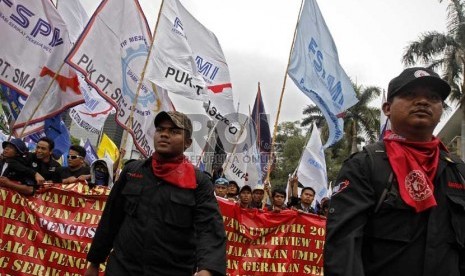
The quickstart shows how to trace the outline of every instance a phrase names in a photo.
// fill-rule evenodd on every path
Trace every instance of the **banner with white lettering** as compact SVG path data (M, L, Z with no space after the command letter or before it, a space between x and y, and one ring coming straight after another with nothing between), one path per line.
M305 214L292 210L285 210L278 213L260 211L256 209L241 209L238 204L222 199L218 199L219 206L223 217L227 240L226 250L227 258L227 266L226 271L228 276L239 275L290 275L310 275L314 276L323 275L323 250L326 232L326 218L312 214Z
M28 98L23 107L13 127L16 137L23 132L23 136L41 130L45 119L56 115L70 107L85 102L79 90L76 74L67 65L63 65L65 56L69 51L71 45L69 40L67 27L50 0L35 1L19 0L3 1L0 7L0 31L3 41L9 41L0 47L0 82L9 86ZM42 94L48 93L44 100L39 105ZM26 130L22 129L27 122L29 126Z
M153 121L158 111L174 109L165 90L157 87L148 81L143 80L138 93L139 83L144 65L147 58L151 36L145 17L137 0L104 0L97 9L74 48L66 60L72 66L85 75L86 79L98 92L101 96L117 109L116 122L131 134L138 150L145 156L151 155L154 151L154 144L153 139L155 131ZM129 122L131 113L133 116L132 123Z
M79 184L55 185L47 189L40 190L33 196L26 197L12 190L0 187L0 215L2 223L2 230L0 234L0 270L7 275L83 275L87 267L86 257L88 252L109 193L108 188L98 186L90 190L88 185ZM101 270L105 269L103 264Z
M342 138L344 133L343 126L343 112L358 102L356 95L349 78L339 63L337 49L331 35L318 6L315 0L305 0L298 25L294 48L292 52L290 64L288 70L288 74L300 90L314 102L320 109L324 115L328 124L330 132L328 140L326 141L325 148L331 146Z

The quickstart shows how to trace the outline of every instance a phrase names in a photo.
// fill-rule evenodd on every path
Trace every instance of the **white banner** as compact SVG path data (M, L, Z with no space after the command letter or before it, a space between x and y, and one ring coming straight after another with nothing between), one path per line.
M289 67L288 74L300 90L312 100L320 109L324 115L328 124L330 131L330 135L325 145L326 148L340 140L344 134L342 117L344 111L358 102L350 80L339 63L338 55L336 47L317 4L315 0L306 0L302 11L297 30L297 33Z
M43 128L43 120L54 116L72 106L79 104L84 101L79 89L78 81L75 72L66 65L63 65L65 57L69 51L71 45L69 40L68 31L64 22L50 0L33 1L21 0L2 1L0 8L0 32L4 42L0 48L0 81L14 89L28 98L13 127L16 137L23 132L23 136L38 131ZM51 86L53 78L57 72L59 74ZM28 126L26 130L22 129L28 120ZM39 101L47 91L43 102Z
M72 66L84 74L88 82L97 90L100 95L117 109L117 123L128 131L133 137L135 145L142 154L146 156L151 155L154 151L153 139L155 131L153 120L158 112L164 110L172 110L172 106L165 90L156 87L148 81L144 80L137 98L137 104L134 110L132 123L128 122L136 99L137 88L148 53L151 36L145 17L137 0L104 0L97 9L67 60Z
M303 153L298 168L297 175L300 183L305 187L311 187L316 191L315 200L319 202L324 197L326 197L328 192L327 187L327 174L325 158L323 146L321 140L319 131L315 124L313 124L313 128L311 136Z

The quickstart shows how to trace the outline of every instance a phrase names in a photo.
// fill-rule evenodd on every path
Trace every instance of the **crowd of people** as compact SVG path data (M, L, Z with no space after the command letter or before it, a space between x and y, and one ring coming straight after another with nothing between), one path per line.
M290 208L302 213L318 214L327 217L324 257L325 276L356 275L377 276L390 275L421 276L438 275L465 276L465 163L450 153L433 132L441 117L445 101L452 88L430 68L407 68L389 83L387 101L383 105L383 111L390 121L391 129L385 132L382 140L349 157L344 163L339 173L331 200L324 198L314 205L315 189L304 186L298 194L299 182L295 175L289 178L288 191L278 188L271 190L270 183L241 186L217 174L213 179L193 166L183 153L192 143L192 123L186 115L180 112L160 112L155 119L155 154L146 159L133 161L125 165L109 196L87 258L90 264L85 276L98 275L99 265L107 260L106 273L110 275L189 275L206 276L226 274L226 239L222 217L218 208L217 197L235 202L243 209L255 208L267 212L279 212ZM87 169L84 163L85 151L76 145L70 148L68 158L69 166L63 169L51 156L53 141L43 137L38 143L35 153L28 153L27 148L19 138L4 142L1 164L0 186L8 187L26 195L33 194L36 185L50 181L56 183L71 183L77 181L88 181L92 184L110 186L113 181L113 166L99 159Z
M281 188L270 189L270 183L266 181L264 185L258 184L252 187L249 185L245 185L240 188L236 181L220 177L214 180L214 192L217 197L224 198L236 202L241 208L250 209L254 208L264 211L279 212L288 209L295 210L301 213L319 214L326 217L329 205L329 198L325 197L321 201L314 204L315 194L315 190L311 187L303 187L298 196L298 188L299 184L297 175L289 178L289 193Z
M32 195L36 190L44 185L56 183L61 183L66 184L78 182L85 182L90 185L112 186L114 169L113 162L107 158L98 159L89 166L85 161L86 151L83 147L76 145L71 145L67 156L68 166L64 167L54 158L52 153L55 145L53 140L47 137L42 137L37 141L35 152L29 152L27 147L23 140L16 138L6 141L2 143L3 152L1 156L0 167L0 186L12 189L24 195Z

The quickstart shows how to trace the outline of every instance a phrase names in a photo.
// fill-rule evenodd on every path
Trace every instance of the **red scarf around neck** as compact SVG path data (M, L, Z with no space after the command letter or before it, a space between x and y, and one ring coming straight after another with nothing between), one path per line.
M197 184L196 181L196 176L194 167L184 155L168 159L165 159L155 152L152 156L152 168L154 175L169 183L175 186L186 189L195 189Z
M389 161L398 181L400 195L403 201L408 205L414 208L416 212L421 212L429 208L437 205L434 195L434 184L433 184L437 169L439 160L440 149L446 150L445 146L435 136L430 142L411 142L391 131L387 131L384 137L384 142Z

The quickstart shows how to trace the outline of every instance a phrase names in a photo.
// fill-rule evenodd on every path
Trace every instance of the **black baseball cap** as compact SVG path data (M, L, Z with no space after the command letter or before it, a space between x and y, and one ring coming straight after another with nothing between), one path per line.
M389 82L388 89L387 98L390 99L403 90L407 88L413 87L420 84L425 85L431 86L434 90L440 94L443 101L447 98L451 90L450 86L447 82L440 78L440 76L429 68L419 67L406 68L399 76L398 76L393 79Z

